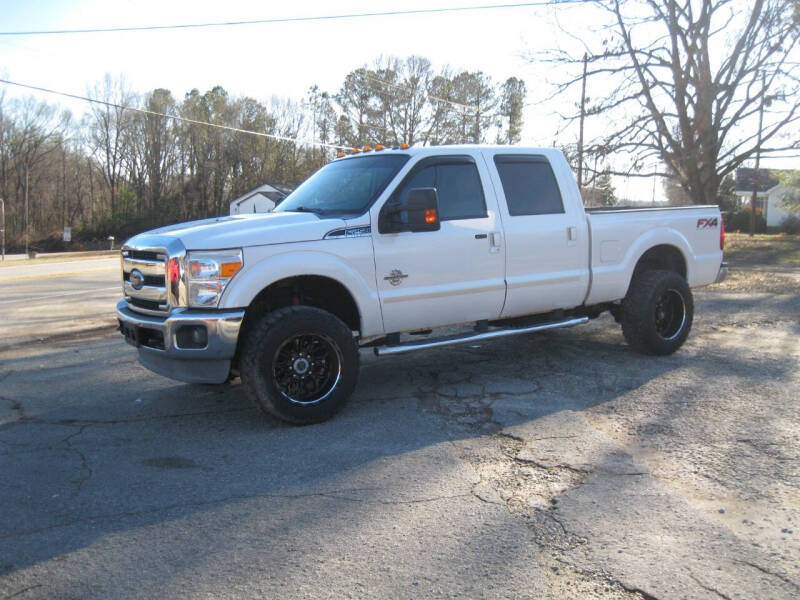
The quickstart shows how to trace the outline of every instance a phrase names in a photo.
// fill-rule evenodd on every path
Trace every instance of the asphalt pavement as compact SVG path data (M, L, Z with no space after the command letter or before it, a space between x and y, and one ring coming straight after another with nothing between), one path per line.
M121 296L120 261L117 256L79 260L66 260L55 262L44 262L0 267L0 348L55 336L95 329L113 327L115 323L114 306Z
M696 325L685 347L671 357L644 357L625 347L619 328L607 315L583 327L379 359L364 352L361 378L351 403L332 421L308 427L291 427L267 418L250 405L239 386L188 386L150 373L137 364L134 350L113 334L92 335L0 349L0 598L641 598L797 598L800 594L800 343L800 296L796 278L769 273L752 289L739 279L696 292Z

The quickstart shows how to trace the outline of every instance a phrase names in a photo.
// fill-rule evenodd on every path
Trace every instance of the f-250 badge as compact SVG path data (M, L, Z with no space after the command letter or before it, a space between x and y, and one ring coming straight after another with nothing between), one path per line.
M408 275L403 273L398 269L393 269L389 276L383 278L386 280L393 286L397 286L401 284L403 279L408 277Z
M698 219L696 228L699 229L716 228L718 225L718 217L712 218L702 218Z

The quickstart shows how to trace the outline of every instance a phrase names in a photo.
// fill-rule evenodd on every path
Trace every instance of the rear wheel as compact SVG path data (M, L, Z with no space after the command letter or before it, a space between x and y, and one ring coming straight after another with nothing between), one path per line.
M691 291L685 279L673 271L656 270L643 272L635 275L628 292L622 304L622 328L624 336L629 345L639 352L656 355L669 355L682 346L689 334L693 319L693 299Z
M244 340L240 361L243 386L250 397L262 410L282 420L296 424L311 424L329 419L341 408L352 393L357 380L359 358L357 345L349 328L334 315L320 309L304 306L295 306L281 309L264 316Z

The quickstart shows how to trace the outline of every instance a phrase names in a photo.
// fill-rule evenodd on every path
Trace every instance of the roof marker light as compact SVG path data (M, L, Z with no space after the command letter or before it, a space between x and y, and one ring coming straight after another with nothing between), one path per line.
M409 144L405 143L401 143L400 145L400 149L405 149L409 148Z
M351 152L351 154L357 154L361 151L357 148L353 148Z
M337 158L341 158L347 155L343 152L339 152L337 155Z
M364 146L362 149L363 152L367 152L372 150L373 149L369 146Z
M384 150L384 146L380 144L379 144L375 146L375 151L379 151Z

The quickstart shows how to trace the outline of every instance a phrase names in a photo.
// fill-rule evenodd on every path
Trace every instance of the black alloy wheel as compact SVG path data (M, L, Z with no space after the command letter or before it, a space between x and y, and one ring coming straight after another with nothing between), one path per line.
M339 348L333 340L326 336L317 334L300 334L287 339L276 351L272 364L273 375L278 391L290 402L304 406L324 401L334 390L340 379L343 359Z
M681 331L685 322L686 316L685 304L681 295L677 290L671 289L667 289L657 301L655 307L655 328L657 332L664 340L673 340Z
M340 410L352 393L357 381L359 365L358 346L352 330L338 317L319 308L307 306L292 306L273 311L254 320L243 335L239 356L240 373L246 393L263 411L286 422L302 425L321 422L330 418Z
M680 348L689 335L693 320L693 297L687 282L678 272L663 270L652 270L635 274L622 304L621 318L623 334L628 344L638 352L654 355L668 355Z

